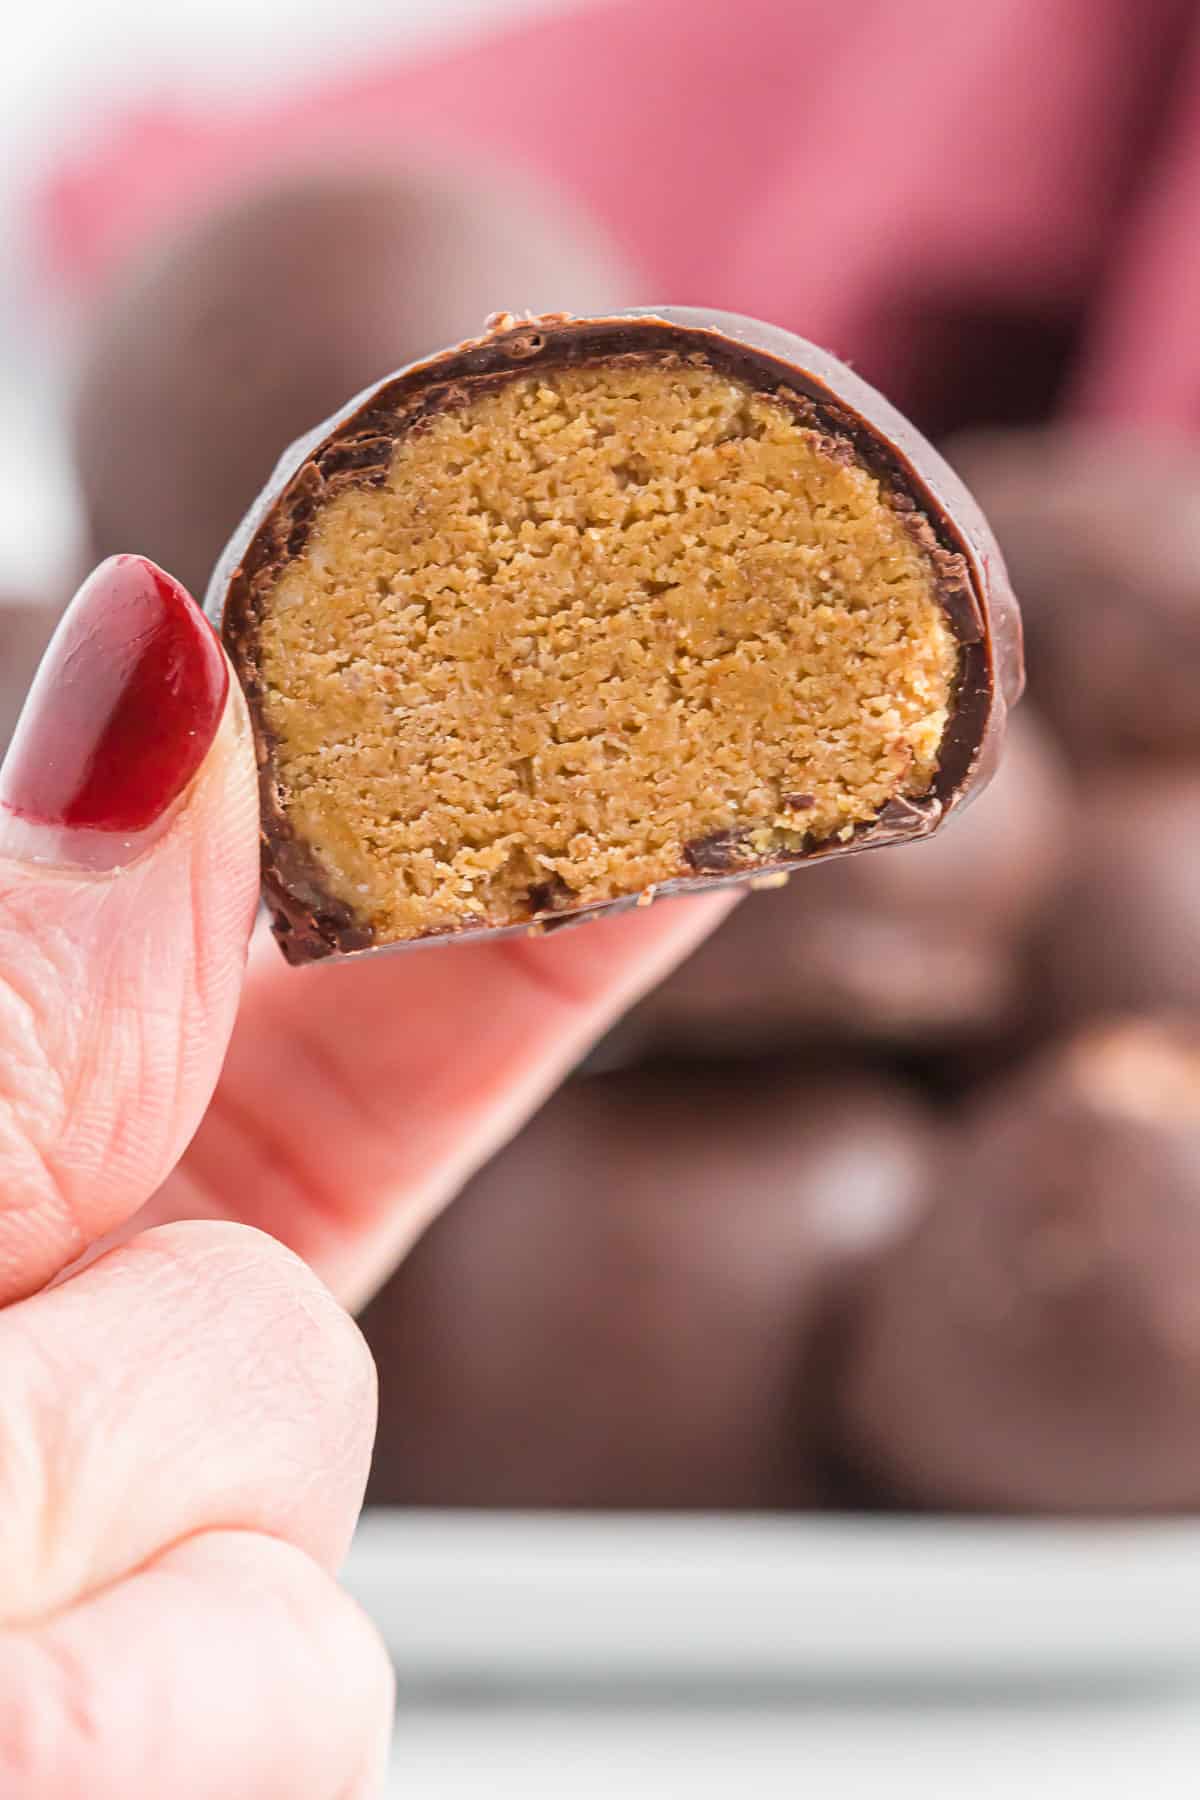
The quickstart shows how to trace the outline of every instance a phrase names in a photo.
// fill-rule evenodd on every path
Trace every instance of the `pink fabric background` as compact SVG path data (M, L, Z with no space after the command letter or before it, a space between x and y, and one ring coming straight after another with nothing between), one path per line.
M1015 368L1024 333L1059 332L1073 346L1063 401L1074 410L1194 426L1200 419L1200 13L1192 0L616 0L447 52L218 117L151 107L103 126L92 154L51 177L41 203L42 237L55 278L84 290L160 225L273 164L353 146L434 146L536 170L590 207L643 272L647 301L710 304L764 315L846 354L896 398L943 425L973 414L972 385Z

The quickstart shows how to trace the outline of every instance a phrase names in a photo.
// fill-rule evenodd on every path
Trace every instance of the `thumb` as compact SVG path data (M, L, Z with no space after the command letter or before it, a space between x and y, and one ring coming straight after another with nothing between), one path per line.
M146 1201L180 1155L207 1105L232 1027L257 891L255 769L239 693L212 630L182 586L143 558L120 555L102 564L81 588L60 624L33 684L0 776L0 1305L33 1290Z

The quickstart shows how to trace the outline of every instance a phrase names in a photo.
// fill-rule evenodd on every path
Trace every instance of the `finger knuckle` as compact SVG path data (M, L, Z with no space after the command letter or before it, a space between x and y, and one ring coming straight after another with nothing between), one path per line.
M243 1378L260 1393L295 1396L298 1387L313 1411L327 1419L333 1411L341 1421L350 1454L369 1446L374 1432L377 1386L374 1361L359 1327L305 1262L269 1235L247 1225L211 1221L193 1221L156 1228L137 1241L148 1252L165 1256L192 1288L200 1287L204 1327L239 1343Z
M57 1634L46 1634L38 1641L26 1640L8 1647L1 1660L9 1665L0 1690L0 1776L3 1794L35 1796L44 1792L65 1792L64 1779L70 1769L94 1768L101 1759L109 1720L93 1665L77 1654L70 1642Z

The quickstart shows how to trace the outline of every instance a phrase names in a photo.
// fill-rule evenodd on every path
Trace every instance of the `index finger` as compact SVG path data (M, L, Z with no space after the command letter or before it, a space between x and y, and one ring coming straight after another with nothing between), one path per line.
M215 1082L236 1007L257 886L255 770L245 713L211 629L182 587L143 558L121 555L103 564L81 588L46 653L0 775L0 1306L41 1286L98 1236L121 1226L154 1191L187 1143Z

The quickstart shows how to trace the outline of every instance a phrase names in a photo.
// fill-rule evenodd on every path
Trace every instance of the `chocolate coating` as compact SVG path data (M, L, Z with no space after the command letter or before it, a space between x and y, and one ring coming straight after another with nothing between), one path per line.
M997 548L975 503L946 464L884 400L836 360L805 341L755 321L683 308L579 320L552 314L518 323L505 315L485 335L400 372L368 390L287 452L215 570L207 601L245 690L257 739L261 776L264 889L285 954L295 963L371 947L372 934L342 901L329 894L313 854L295 838L282 806L272 762L273 746L263 716L257 645L259 612L280 565L302 549L315 509L342 486L380 479L395 441L437 410L458 404L521 373L611 359L690 357L789 403L799 418L872 468L929 552L939 572L939 597L961 649L958 688L930 793L919 800L895 800L847 840L823 840L771 862L711 841L692 846L677 879L659 884L657 894L696 890L812 860L927 836L970 794L979 791L994 769L1008 709L1023 683L1019 614ZM633 902L633 895L563 915L555 923Z
M691 1055L754 1053L788 1044L877 1043L905 1048L980 1039L1019 1025L1030 1003L1026 963L1030 937L1066 874L1071 798L1056 749L1027 705L1012 720L1004 761L990 786L954 829L919 845L898 846L885 857L838 858L775 891L751 894L699 949L616 1028L605 1055L617 1059L649 1052Z
M843 1439L859 1469L902 1502L949 1508L1067 1512L1163 1511L1200 1505L1200 1031L1194 1021L1139 1019L1107 1025L1066 1043L983 1103L966 1123L934 1206L866 1283L839 1404Z
M352 162L272 180L215 206L123 272L91 322L74 405L74 449L95 559L136 546L201 594L220 551L286 444L367 383L448 338L473 331L499 292L519 294L524 304L606 308L624 303L632 282L590 224L521 178L422 163L361 167Z
M363 1320L381 1372L381 1415L372 1492L375 1500L417 1504L632 1507L774 1507L813 1504L819 1494L815 1444L825 1415L824 1313L835 1289L904 1227L926 1184L929 1141L925 1117L901 1089L857 1079L812 1081L776 1067L751 1073L600 1077L568 1085L433 1225Z

